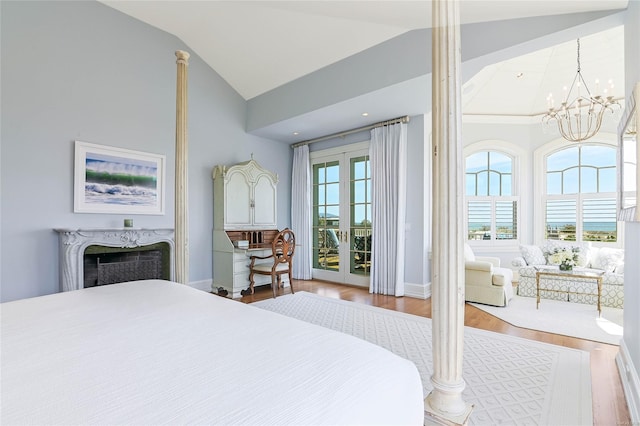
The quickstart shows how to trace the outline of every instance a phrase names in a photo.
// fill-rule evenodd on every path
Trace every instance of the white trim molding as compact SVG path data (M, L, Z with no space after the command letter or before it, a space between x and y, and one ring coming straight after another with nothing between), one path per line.
M60 285L62 291L70 291L84 288L84 254L87 247L91 245L97 245L109 247L116 247L127 249L160 243L167 243L170 248L170 279L174 281L174 257L175 249L173 229L153 229L112 228L108 229L54 229L59 235L60 249L59 253L60 271Z
M640 424L640 378L638 374L638 371L634 365L624 340L621 341L619 353L616 357L616 362L618 369L631 419L631 424L635 425Z
M404 296L409 297L425 300L431 297L431 283L421 284L411 283L405 282L405 287Z

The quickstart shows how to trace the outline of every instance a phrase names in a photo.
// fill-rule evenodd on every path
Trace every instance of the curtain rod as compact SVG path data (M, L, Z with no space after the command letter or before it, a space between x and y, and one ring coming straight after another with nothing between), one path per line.
M400 123L407 123L411 120L409 116L405 116L383 121L373 124L357 128L328 135L293 144L290 146L295 149L296 147L334 138L341 137L351 134L383 126Z

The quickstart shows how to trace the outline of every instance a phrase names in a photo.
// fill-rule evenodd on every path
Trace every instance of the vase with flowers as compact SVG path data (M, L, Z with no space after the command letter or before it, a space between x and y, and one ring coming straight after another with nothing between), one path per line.
M561 271L571 271L578 264L579 258L579 248L574 247L570 249L562 248L556 248L548 254L549 263L553 264L558 265Z

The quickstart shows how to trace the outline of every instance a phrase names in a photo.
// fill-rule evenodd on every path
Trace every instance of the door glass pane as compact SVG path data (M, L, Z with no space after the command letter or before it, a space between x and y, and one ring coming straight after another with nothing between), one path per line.
M327 165L326 178L326 182L330 183L333 182L339 182L339 166L338 162L333 162L335 163L328 163Z
M339 205L326 205L326 211L325 218L327 226L333 228L339 228L340 220Z
M338 205L340 201L340 190L339 183L332 183L324 185L326 189L326 203L329 204L334 204Z
M369 275L371 263L371 192L369 155L351 158L350 177L350 229L349 233L350 261L350 272L353 274L364 275Z
M353 198L355 203L366 203L366 197L367 193L366 188L366 182L363 180L359 181L354 181L354 196Z
M323 204L326 203L326 185L317 185L315 186L317 189L317 200L321 201Z
M338 161L313 164L313 206L312 210L313 218L313 268L339 271L339 244L338 235L340 222L339 211L339 184L333 182L339 181L339 165Z
M362 224L366 222L366 209L365 205L359 204L353 204L352 207L352 224L355 226L359 225L357 224Z
M366 179L367 175L366 174L366 163L362 161L354 163L354 174L353 178L357 180Z

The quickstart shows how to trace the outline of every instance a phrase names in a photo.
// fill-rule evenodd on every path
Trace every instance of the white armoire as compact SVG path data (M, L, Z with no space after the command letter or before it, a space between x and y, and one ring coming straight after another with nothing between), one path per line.
M271 243L278 232L277 223L277 189L278 175L265 169L253 160L230 166L217 166L213 169L214 191L213 271L213 288L215 292L220 286L228 291L229 296L236 298L241 297L241 291L249 287L249 271L250 255L265 256L271 254ZM270 284L270 276L254 275L255 285ZM248 247L242 246L238 241L248 241ZM288 278L282 281L289 285Z

